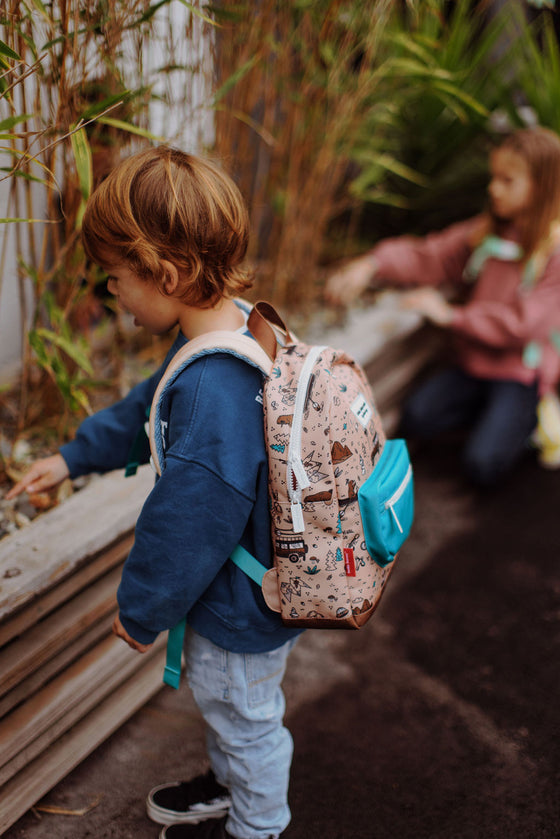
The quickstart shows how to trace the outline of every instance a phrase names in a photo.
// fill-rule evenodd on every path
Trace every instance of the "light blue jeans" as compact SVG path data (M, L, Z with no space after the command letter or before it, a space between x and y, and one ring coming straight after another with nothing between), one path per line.
M287 800L290 768L293 750L292 736L283 725L285 702L281 686L289 653L296 639L271 652L254 654L229 653L189 629L185 649L187 678L197 705L207 724L207 747L212 768L219 782L229 788L233 802L225 828L237 839L263 839L281 834L291 820Z

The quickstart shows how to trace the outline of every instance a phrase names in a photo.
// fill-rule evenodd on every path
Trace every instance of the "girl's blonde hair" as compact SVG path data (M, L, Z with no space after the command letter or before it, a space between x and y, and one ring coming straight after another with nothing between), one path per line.
M164 294L165 269L162 260L172 262L179 271L180 284L174 295L187 305L203 308L211 307L223 297L231 297L246 291L252 284L241 264L247 251L249 231L248 213L238 188L222 170L212 162L166 146L160 146L136 154L120 163L95 190L87 204L82 227L82 237L87 257L104 267L116 262L125 262L137 275L154 282Z
M500 147L512 151L525 160L529 168L533 184L531 203L526 216L526 222L520 232L522 245L526 258L545 245L551 234L554 224L560 219L560 139L556 133L542 126L517 131L504 140Z

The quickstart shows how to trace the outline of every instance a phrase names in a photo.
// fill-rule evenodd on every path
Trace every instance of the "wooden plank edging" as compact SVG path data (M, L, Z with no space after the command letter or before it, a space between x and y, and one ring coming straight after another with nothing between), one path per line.
M140 469L135 477L125 479L122 470L93 479L85 488L23 529L0 540L0 621L21 608L68 577L98 552L133 529L141 507L153 484L154 474L149 465Z

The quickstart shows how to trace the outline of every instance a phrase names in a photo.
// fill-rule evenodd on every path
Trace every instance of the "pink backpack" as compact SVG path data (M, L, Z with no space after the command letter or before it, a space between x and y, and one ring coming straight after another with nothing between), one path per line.
M159 473L164 458L159 409L162 394L183 368L204 353L229 351L264 371L263 393L265 432L269 466L269 489L274 567L267 569L239 545L231 558L261 586L268 606L279 613L287 626L315 628L359 628L369 619L380 600L399 548L407 537L413 520L412 470L404 440L386 440L367 379L361 367L344 352L325 346L309 346L292 338L278 314L268 303L257 303L249 315L248 327L255 339L237 332L212 332L189 341L173 358L155 392L150 417L150 442L153 464Z

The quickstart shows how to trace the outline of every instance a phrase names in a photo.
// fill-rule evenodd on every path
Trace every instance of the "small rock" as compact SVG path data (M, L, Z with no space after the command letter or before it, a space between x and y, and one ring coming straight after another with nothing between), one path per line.
M28 441L23 439L18 439L14 444L12 451L12 459L17 462L26 462L31 458L32 452L32 448Z
M14 520L18 528L22 529L31 523L31 519L21 512L16 510L14 516Z

